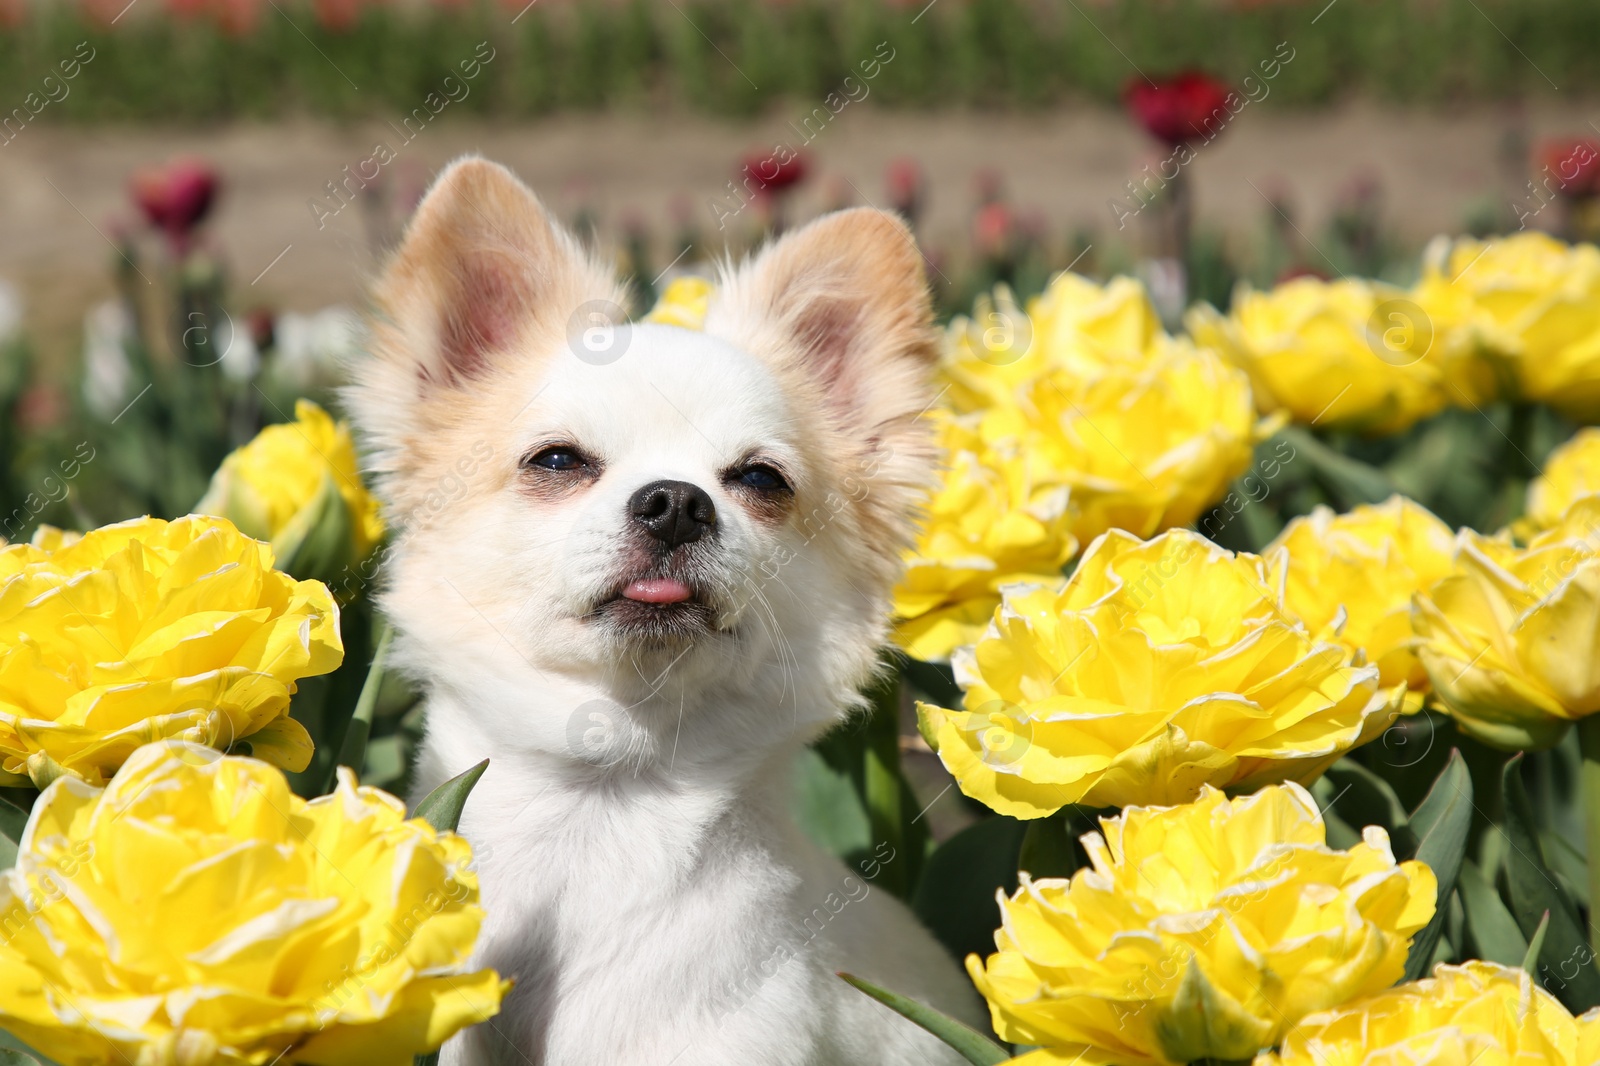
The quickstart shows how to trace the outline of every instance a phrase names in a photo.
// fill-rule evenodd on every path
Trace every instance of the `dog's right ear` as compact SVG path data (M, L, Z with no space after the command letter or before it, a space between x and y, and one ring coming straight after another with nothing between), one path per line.
M622 301L613 278L569 234L551 220L535 195L506 168L478 157L466 157L448 166L437 178L410 221L401 245L375 286L371 357L356 369L348 403L375 448L379 471L396 471L421 434L459 422L459 400L498 368L555 348L565 337L572 318L588 300Z

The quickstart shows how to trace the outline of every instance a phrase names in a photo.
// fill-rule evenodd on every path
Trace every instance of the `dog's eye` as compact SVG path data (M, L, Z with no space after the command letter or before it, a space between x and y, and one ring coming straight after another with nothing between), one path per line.
M741 469L736 473L735 478L740 484L761 492L781 492L792 491L788 483L780 473L772 467L764 464L752 464Z
M526 460L526 465L534 466L554 471L566 472L581 469L587 465L582 455L573 448L564 446L552 446L539 451Z

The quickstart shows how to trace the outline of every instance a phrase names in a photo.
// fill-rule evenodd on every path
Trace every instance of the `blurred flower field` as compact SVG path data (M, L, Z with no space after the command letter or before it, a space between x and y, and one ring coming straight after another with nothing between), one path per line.
M1248 256L1193 218L1183 163L1144 201L1157 241L1091 257L1088 236L1040 233L985 170L965 245L928 250L943 333L929 422L942 458L893 600L894 640L869 713L817 741L795 765L795 807L806 834L853 865L893 848L874 884L904 899L966 969L992 1016L987 1034L847 977L981 1064L1597 1066L1600 1056L1600 250L1594 243L1600 144L1582 138L1541 146L1532 162L1552 207L1537 230L1503 216L1407 250L1359 189L1318 245L1280 225ZM44 367L0 287L0 1064L397 1064L434 1062L442 1041L495 1015L513 977L471 964L482 918L473 847L454 832L482 765L407 807L422 708L387 660L391 632L373 604L389 552L409 531L387 524L338 401L366 327L352 308L298 314L248 302L206 227L224 180L206 160L181 158L130 176L128 224L110 238L114 296L86 314L81 363ZM1223 133L1230 90L1191 64L1268 56L1296 3L1230 4L1219 54L1195 55L1200 4L1122 3L1094 11L1179 73L1114 87L1102 67L1050 59L1075 47L1058 26L1033 35L1014 0L980 0L921 22L912 5L704 4L692 9L779 93L832 83L834 59L893 25L905 70L955 69L966 101L1031 105L1073 93L1117 100L1173 159ZM93 60L131 88L104 107L150 118L168 88L140 74L143 48L214 87L182 105L230 114L358 106L320 69L282 99L241 92L283 28L247 0L171 4L123 32L97 4L41 12L1 3L0 60L122 31L132 44ZM506 114L667 94L712 107L700 47L642 4L541 8L506 48L547 49L554 66L497 64L470 107ZM729 234L626 226L616 259L639 319L699 330L715 294L712 260L792 225L812 160L754 151L731 167L740 218ZM1306 100L1345 77L1389 93L1498 92L1510 76L1471 50L1482 28L1427 6L1346 0L1372 17L1294 54ZM317 0L307 26L341 63L409 64L382 84L427 90L433 51L469 55L487 9L455 4L405 9ZM1594 12L1566 0L1492 10L1563 77L1594 77L1572 54ZM909 158L886 174L890 206L916 224L928 189ZM1440 30L1413 54L1412 84L1395 60L1418 25ZM463 487L442 479L420 513L451 507ZM602 41L617 41L635 81L612 78ZM362 204L403 221L410 202ZM895 106L925 103L910 75Z
M49 93L29 71L48 69L85 39L98 54L90 68L110 91L55 93L48 106L73 119L190 120L281 115L301 111L344 116L393 110L406 115L485 37L509 55L454 105L478 113L523 117L557 110L674 105L726 115L750 115L783 98L821 99L885 38L896 43L897 76L877 89L883 102L900 107L998 106L1036 109L1068 98L1112 103L1120 98L1130 62L1141 69L1172 70L1199 66L1237 80L1287 37L1299 51L1297 77L1274 90L1278 105L1324 105L1351 91L1399 103L1500 99L1520 92L1593 91L1597 80L1587 45L1600 35L1600 13L1582 0L1481 0L1477 7L1420 0L1339 0L1351 10L1339 19L1312 21L1325 5L1304 0L1126 0L1075 7L1024 0L983 0L934 6L909 0L702 0L681 4L436 0L411 5L387 0L327 0L274 4L259 0L172 0L131 8L126 0L79 0L68 5L6 0L0 7L0 99L20 103L28 92Z

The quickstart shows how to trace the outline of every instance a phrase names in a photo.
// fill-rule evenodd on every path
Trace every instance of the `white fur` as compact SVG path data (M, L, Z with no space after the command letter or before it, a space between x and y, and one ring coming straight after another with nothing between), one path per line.
M896 551L757 519L720 481L725 466L753 448L784 461L807 497L807 425L764 361L710 334L642 324L621 329L622 358L601 366L558 352L536 374L490 379L511 419L458 427L464 441L479 433L493 454L455 500L403 534L392 557L382 604L399 631L394 656L427 691L427 732L416 781L418 795L487 757L493 761L468 802L460 830L474 843L486 917L476 960L518 980L500 1015L447 1044L445 1066L534 1063L540 1066L890 1066L964 1061L929 1035L835 977L846 969L981 1025L976 997L957 966L891 894L810 844L790 821L790 767L803 746L845 715L885 629L885 596L852 587L841 553ZM639 486L669 477L699 485L715 500L721 532L711 561L721 628L682 647L637 647L581 617L624 564L625 502ZM575 440L606 462L599 481L566 499L534 503L514 485L514 466L525 451L552 437ZM878 861L906 861L883 845Z

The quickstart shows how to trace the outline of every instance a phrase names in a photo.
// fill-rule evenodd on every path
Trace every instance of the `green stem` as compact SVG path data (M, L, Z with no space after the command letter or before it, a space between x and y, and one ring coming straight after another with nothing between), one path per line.
M1590 897L1588 920L1591 946L1600 952L1600 713L1580 719L1577 725L1582 759L1580 775L1582 800L1585 814L1585 826L1588 861L1587 865Z
M376 704L384 673L385 663L394 632L391 625L385 622L353 713L341 742L338 757L330 769L325 793L332 791L338 765L348 766L359 775L362 770Z
M899 673L897 669L884 678L872 691L873 711L867 730L867 745L865 753L865 797L874 841L892 846L897 860L884 865L881 884L898 897L905 898L910 888L902 829L903 815L901 800L898 741Z

